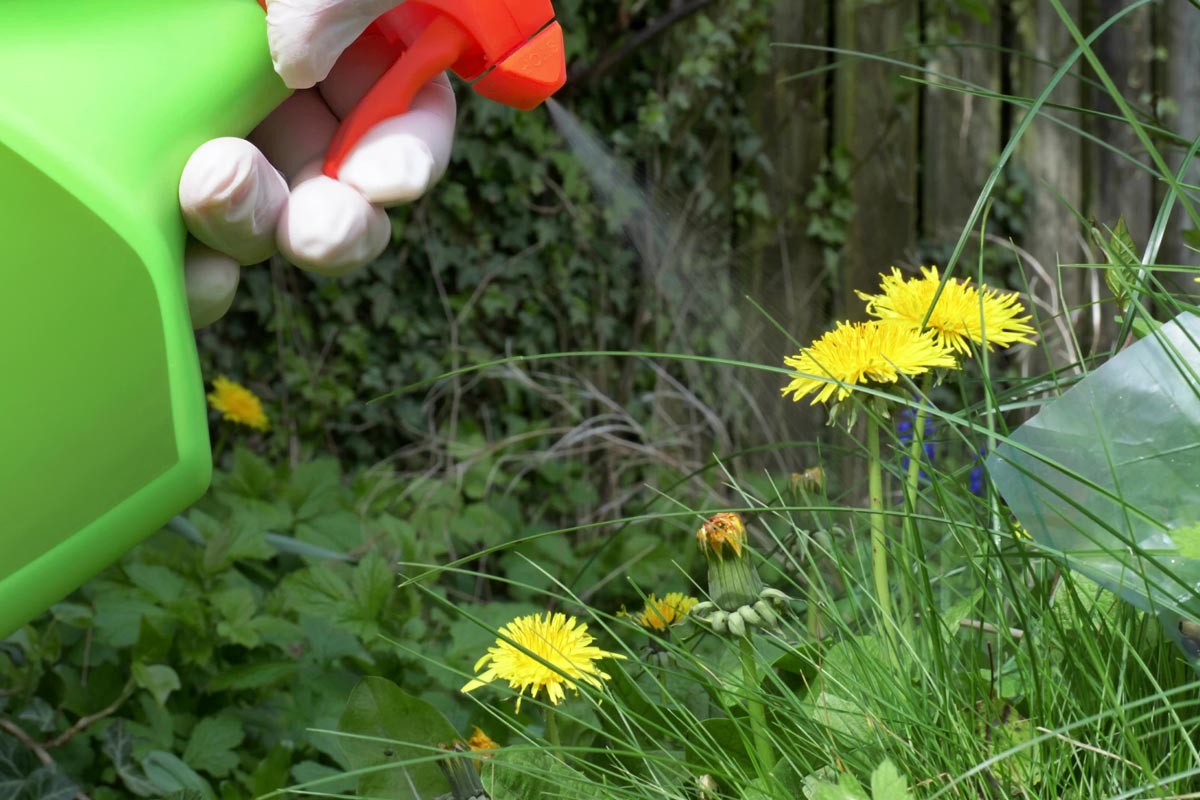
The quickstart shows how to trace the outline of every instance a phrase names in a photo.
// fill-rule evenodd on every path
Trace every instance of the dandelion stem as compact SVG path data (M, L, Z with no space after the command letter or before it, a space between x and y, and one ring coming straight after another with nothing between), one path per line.
M755 747L759 763L760 772L764 775L774 766L775 758L767 729L764 707L758 695L759 684L757 666L757 656L751 640L751 634L748 630L746 636L742 637L739 644L743 675L747 691L747 705Z
M867 435L871 546L874 587L882 619L883 635L888 649L894 659L894 621L889 587L885 521L883 502L879 425L877 417L873 414L867 416Z
M552 747L556 749L561 749L561 742L556 713L553 707L547 706L545 709L545 726L547 738Z
M928 410L924 402L931 388L933 372L927 372L922 381L918 404L914 417L907 472L905 497L907 504L904 527L905 534L903 564L907 571L917 551L916 538L919 534L917 529L916 518L921 462L925 454L924 445L924 430ZM901 580L902 596L905 600L903 611L905 620L911 620L911 604L908 600L907 581Z

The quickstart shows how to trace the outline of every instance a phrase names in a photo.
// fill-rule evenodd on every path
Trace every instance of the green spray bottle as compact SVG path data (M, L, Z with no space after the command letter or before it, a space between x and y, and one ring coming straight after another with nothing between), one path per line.
M178 178L192 150L210 137L246 134L289 93L272 69L261 7L247 0L83 0L67 6L42 0L4 0L0 5L0 276L0 638L35 616L203 494L211 475L211 458L204 393L181 274L185 232L178 210Z
M260 0L77 0L74 9L40 0L1 0L0 5L0 297L0 638L72 590L202 495L212 471L203 388L186 302L182 268L185 233L177 207L177 184L184 165L196 146L213 137L246 134L288 95L271 67ZM567 80L563 37L550 0L405 0L373 23L372 32L392 44L397 60L342 122L326 156L324 172L333 177L355 142L380 120L404 112L419 88L443 70L453 70L483 96L523 110L537 107Z

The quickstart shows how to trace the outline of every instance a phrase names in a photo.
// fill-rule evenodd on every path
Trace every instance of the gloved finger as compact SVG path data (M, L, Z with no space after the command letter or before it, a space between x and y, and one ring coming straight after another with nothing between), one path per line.
M267 0L267 23L269 47L276 71L290 88L308 88L325 79L333 65L345 49L351 45L375 19L399 4L400 0Z
M456 122L456 100L448 80L444 74L418 91L409 110L403 114L384 120L373 127L358 142L343 161L338 173L339 180L358 189L371 202L387 206L413 201L423 195L445 172L450 158ZM336 68L327 83L333 83L338 76Z
M278 218L287 201L288 187L283 178L258 149L245 140L227 137L208 141L197 148L186 164L179 182L179 201L187 227L197 239L215 249L227 254L241 264L258 263L270 257L275 251L275 231Z
M234 259L199 242L190 240L185 251L184 268L186 295L193 329L199 329L219 320L230 309L240 278L240 266Z
M302 269L327 276L338 276L359 269L382 254L390 239L391 225L386 213L380 208L369 203L364 196L352 187L321 174L321 161L317 160L301 171L293 182L289 201L280 219L277 234L278 248L285 258Z
M447 76L443 73L419 91L408 112L379 123L359 141L343 162L337 178L357 188L373 203L389 205L412 201L419 197L444 174L450 157L456 119L456 101ZM345 51L319 89L333 113L340 118L346 116L395 60L395 50L380 36L365 34Z
M247 139L257 146L271 163L290 181L310 162L323 157L338 127L338 120L317 90L310 89L294 93L268 115L251 133Z

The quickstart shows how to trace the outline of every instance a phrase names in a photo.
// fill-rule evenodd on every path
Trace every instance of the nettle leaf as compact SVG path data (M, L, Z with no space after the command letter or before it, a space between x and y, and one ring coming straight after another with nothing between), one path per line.
M242 724L235 719L225 716L204 718L193 728L183 755L183 760L194 769L218 777L225 777L235 769L238 763L238 757L235 750L243 741L245 734Z
M351 586L358 609L358 615L361 620L374 622L384 609L397 583L396 577L384 559L376 553L371 552L357 565L351 578Z
M283 492L283 496L296 510L296 518L306 520L319 514L337 509L339 500L338 495L341 485L340 466L335 458L319 458L309 462L300 464L295 467Z
M364 775L359 778L358 790L361 795L402 800L422 800L448 791L450 786L440 770L434 762L406 763L415 759L428 759L440 744L450 744L458 738L458 732L434 706L405 692L392 682L379 677L369 677L361 680L352 692L338 725L340 732L384 741L340 737L339 743L353 770L392 765L396 767Z
M247 497L270 498L275 482L275 474L267 462L248 449L240 446L235 449L233 460L233 468L225 482L229 489Z
M230 690L246 690L270 685L293 677L299 669L299 665L294 661L268 661L258 663L242 664L221 671L208 683L208 691L215 692Z
M67 602L63 602L52 606L51 613L57 621L70 627L84 629L91 627L94 615L93 609L85 605Z
M135 562L125 565L125 571L132 583L162 605L167 605L179 599L187 590L187 582L179 575L165 566L140 562Z
M908 788L906 780L890 760L884 760L871 775L871 782L872 800L907 800L908 794Z
M245 587L235 587L216 592L212 596L212 602L214 607L222 617L222 621L217 624L217 633L225 640L251 649L259 645L261 638L253 623L257 607L253 593Z
M462 541L477 543L481 546L486 547L507 542L512 538L513 528L509 520L486 503L470 503L464 507L460 513L454 517L450 524L452 534Z
M824 782L817 783L814 787L813 796L814 800L869 800L855 778L847 773L843 773L836 784Z
M288 776L291 766L292 748L281 744L276 744L265 758L260 761L252 773L249 786L252 796L257 797L284 788L288 782Z
M360 547L364 538L363 530L364 524L359 515L346 511L336 511L323 514L297 526L295 533L296 539L336 552L343 553L352 551Z
M150 666L140 662L134 662L132 669L133 677L139 687L150 692L159 706L164 706L167 699L171 693L181 688L181 683L178 675L172 667L160 664Z
M240 517L236 515L229 522L218 525L211 535L206 536L207 541L202 563L205 571L211 574L224 571L240 560L264 560L272 557L275 553L266 540L266 530L256 516Z
M289 575L283 580L282 587L288 604L298 612L331 621L341 620L354 610L351 601L351 590L347 582L330 568L322 565L300 570Z

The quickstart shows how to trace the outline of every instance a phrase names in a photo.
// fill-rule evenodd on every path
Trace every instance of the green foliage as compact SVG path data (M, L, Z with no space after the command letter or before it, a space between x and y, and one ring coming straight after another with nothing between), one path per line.
M274 427L260 442L271 454L327 452L362 464L384 460L420 472L451 442L484 430L490 442L524 441L530 446L549 443L525 438L538 422L554 419L568 426L618 405L638 412L654 375L630 359L589 359L547 363L532 381L498 368L471 380L469 394L460 380L374 404L371 399L463 365L477 364L510 354L665 345L674 331L659 295L659 253L640 254L628 245L627 226L640 224L596 198L584 171L543 110L523 114L483 99L460 85L458 130L450 169L438 187L419 203L393 210L394 244L382 258L357 275L325 281L281 264L247 269L233 310L220 324L200 333L205 375L229 374L243 380L263 398ZM618 156L642 170L666 196L693 193L691 227L736 217L746 223L767 213L762 188L767 177L758 136L746 118L742 86L763 72L770 51L766 28L769 4L756 0L721 2L682 20L620 62L607 63L623 33L632 36L672 8L667 0L639 3L636 8L576 0L556 4L573 68L585 72L560 98L615 146ZM554 385L563 379L581 388L564 402ZM733 159L741 166L724 183L711 180ZM712 149L716 139L736 143L736 154ZM714 250L726 253L733 241L717 241Z
M234 471L219 476L209 497L188 515L187 536L165 530L5 643L0 672L0 717L51 756L53 766L32 765L35 751L10 730L0 730L0 782L10 781L16 797L27 786L84 786L93 798L125 796L158 797L190 789L202 797L249 798L323 770L331 773L348 764L333 741L308 729L334 726L352 685L366 671L395 671L402 664L379 636L403 637L419 608L415 590L397 591L392 564L421 554L411 527L383 512L389 488L381 478L365 477L348 488L333 461L316 461L293 470L274 470L246 450L236 452ZM354 553L352 562L297 555L272 544L267 536ZM423 686L419 669L409 673L414 686Z
M358 779L358 792L365 796L392 797L407 800L423 800L446 791L450 785L431 757L439 745L449 746L457 739L458 733L438 710L429 704L406 693L393 683L383 678L366 678L356 686L339 721L338 730L347 735L339 738L339 742L351 766L357 770L368 770ZM409 765L404 763L411 758L419 762Z

